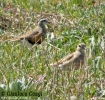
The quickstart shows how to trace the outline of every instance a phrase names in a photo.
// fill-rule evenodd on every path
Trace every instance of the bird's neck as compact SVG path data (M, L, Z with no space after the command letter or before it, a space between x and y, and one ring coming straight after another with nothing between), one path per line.
M42 28L42 33L45 37L46 33L46 28L44 24L40 23L39 26L40 27Z

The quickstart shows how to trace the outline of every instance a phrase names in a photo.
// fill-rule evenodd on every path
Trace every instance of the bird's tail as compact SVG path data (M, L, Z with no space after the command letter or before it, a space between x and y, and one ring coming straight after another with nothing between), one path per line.
M52 67L57 67L59 65L56 63L52 63L48 65Z
M61 70L65 70L65 66L64 68L63 64L55 64L54 63L50 64L51 67L56 68Z
M52 63L50 64L48 65L52 67L55 65Z
M11 38L13 39L8 39L8 41L15 42L16 41L20 41L20 38Z

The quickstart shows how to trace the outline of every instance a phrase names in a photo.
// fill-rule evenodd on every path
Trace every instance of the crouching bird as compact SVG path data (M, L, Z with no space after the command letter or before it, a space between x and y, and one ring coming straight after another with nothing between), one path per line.
M30 31L26 32L27 33L23 35L13 39L10 39L10 41L17 41L24 40L30 44L32 45L37 44L41 44L45 39L46 33L46 29L45 25L46 23L50 23L47 19L43 18L44 19L41 19L38 23L37 27L34 29Z
M85 61L85 53L86 45L84 43L80 43L77 47L76 51L68 55L60 60L57 61L57 62L50 64L51 66L59 68L62 70L76 70L83 66L83 65Z

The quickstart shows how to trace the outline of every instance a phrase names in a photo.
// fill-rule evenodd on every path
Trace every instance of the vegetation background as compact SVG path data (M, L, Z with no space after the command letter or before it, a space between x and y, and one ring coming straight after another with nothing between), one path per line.
M2 91L17 91L24 92L33 91L42 95L38 97L38 96L34 94L30 96L28 95L26 99L35 100L105 100L105 1L103 0L0 0L0 94L3 98ZM75 71L62 72L51 67L49 64L53 62L74 51L75 51L77 44L83 41L87 46L88 50L86 52L86 62L82 69ZM40 45L31 49L24 46L19 42L10 42L6 40L13 38L25 33L26 31L34 28L37 24L37 22L42 18L48 18L53 23L50 25L48 25L48 32L46 40ZM8 98L15 98L12 96L4 95ZM25 96L22 96L21 98L25 99Z

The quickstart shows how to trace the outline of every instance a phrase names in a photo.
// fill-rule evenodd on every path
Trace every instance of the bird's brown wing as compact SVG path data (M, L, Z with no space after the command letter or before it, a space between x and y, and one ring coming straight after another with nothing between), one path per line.
M72 53L63 58L52 64L54 66L59 66L57 65L61 64L66 61L70 60L74 55L74 53Z
M38 34L34 33L24 38L28 41L28 42L32 44L32 45L36 43L37 44L41 44L45 38L45 37L42 33L38 32L36 33Z
M58 67L62 68L63 69L77 69L81 67L84 63L84 55L82 55L82 54L78 52L74 52L74 56L72 57L70 57L72 58L65 61L61 64L60 63Z
M32 30L25 33L27 34L24 34L16 38L13 38L8 41L16 41L24 39L28 40L29 43L34 44L35 44L36 40L38 43L39 37L40 39L42 35L41 31L40 33L38 29L34 29ZM42 38L42 40L43 40L43 39ZM40 42L40 41L39 40L39 42Z
M24 38L31 36L36 35L40 32L39 31L38 28L36 28L34 29L29 31L17 38L21 38L19 39Z

